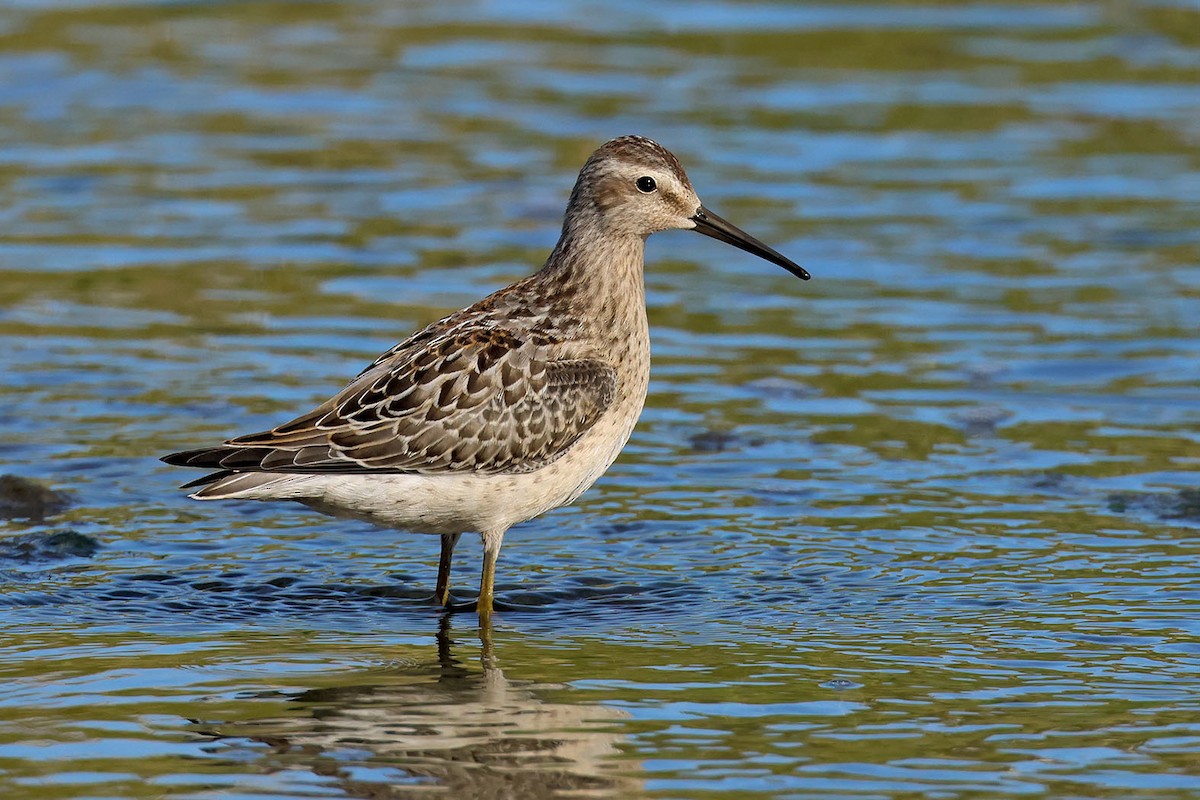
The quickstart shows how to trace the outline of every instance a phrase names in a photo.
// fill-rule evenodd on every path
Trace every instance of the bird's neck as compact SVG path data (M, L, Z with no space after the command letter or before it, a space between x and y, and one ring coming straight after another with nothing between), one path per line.
M555 287L570 299L575 306L585 308L593 304L609 306L614 303L635 308L643 317L645 312L644 261L645 241L643 237L616 234L595 224L565 226L562 235L538 277L546 285Z

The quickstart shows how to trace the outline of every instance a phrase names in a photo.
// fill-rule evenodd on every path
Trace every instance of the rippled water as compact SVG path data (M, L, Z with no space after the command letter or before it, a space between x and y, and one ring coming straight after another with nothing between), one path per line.
M71 492L70 509L0 523L0 785L6 798L129 797L537 797L1176 798L1200 796L1200 565L1197 558L1200 395L1200 11L1193 2L799 5L782 2L22 3L0 10L0 470ZM600 140L632 131L653 136L679 153L706 202L811 269L810 284L704 238L673 232L651 240L647 278L656 365L648 409L623 458L579 503L510 531L500 565L499 596L516 605L482 642L469 615L443 619L426 604L436 568L436 539L383 532L288 506L190 503L175 487L191 475L156 462L156 455L271 425L311 406L408 331L534 269L551 246L575 171ZM477 579L479 548L461 546L454 581L467 592Z

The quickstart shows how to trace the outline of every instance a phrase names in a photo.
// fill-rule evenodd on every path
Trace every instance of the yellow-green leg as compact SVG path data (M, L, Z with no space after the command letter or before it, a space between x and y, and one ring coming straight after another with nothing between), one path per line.
M484 554L483 567L477 608L481 625L485 626L490 625L491 619L495 604L494 599L494 589L495 569L505 529L481 532Z
M435 601L444 607L449 605L450 599L450 576L453 552L461 534L441 534L441 550L438 575L435 593Z

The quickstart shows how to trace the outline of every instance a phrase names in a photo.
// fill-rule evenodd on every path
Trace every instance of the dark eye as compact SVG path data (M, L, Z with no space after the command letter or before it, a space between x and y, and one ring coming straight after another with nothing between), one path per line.
M644 193L651 193L655 191L657 187L656 181L652 177L644 176L639 178L634 182L638 190Z

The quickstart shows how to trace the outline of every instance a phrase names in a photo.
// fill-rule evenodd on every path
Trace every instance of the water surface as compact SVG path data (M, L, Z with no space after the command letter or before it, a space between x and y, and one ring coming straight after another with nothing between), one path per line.
M73 505L42 520L6 520L0 558L0 783L5 797L387 797L1182 798L1200 795L1200 565L1197 560L1200 375L1200 11L1184 0L1094 4L630 2L11 3L0 16L0 470L71 492ZM175 487L190 476L155 456L271 425L310 408L406 333L534 269L550 250L575 172L599 141L631 131L653 136L679 154L706 203L809 268L811 283L701 237L671 232L650 241L647 283L656 364L649 405L623 457L578 504L511 530L500 564L499 595L523 610L502 615L485 643L468 615L443 620L426 602L436 569L436 539L386 532L287 506L191 503ZM464 597L475 586L480 548L465 540L453 575Z

